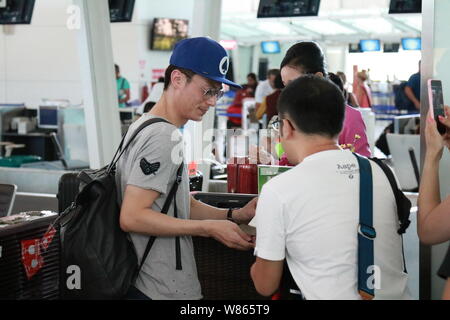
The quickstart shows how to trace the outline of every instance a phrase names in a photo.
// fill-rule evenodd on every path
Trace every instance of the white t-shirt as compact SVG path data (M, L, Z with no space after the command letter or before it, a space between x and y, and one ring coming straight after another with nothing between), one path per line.
M286 259L293 277L306 299L360 299L357 289L357 229L359 222L359 168L355 157L349 150L330 150L311 155L294 168L274 178L264 185L258 203L256 215L252 223L257 229L255 255L263 259L274 261ZM375 290L376 299L409 299L407 292L407 274L403 273L402 241L397 232L398 224L395 199L389 181L379 166L371 161L374 188L374 225L377 235L374 245L375 264L381 270L380 287Z
M263 80L265 81L261 81L258 85L255 92L255 102L258 103L262 103L264 98L274 92L275 89L270 86L270 84L268 80Z

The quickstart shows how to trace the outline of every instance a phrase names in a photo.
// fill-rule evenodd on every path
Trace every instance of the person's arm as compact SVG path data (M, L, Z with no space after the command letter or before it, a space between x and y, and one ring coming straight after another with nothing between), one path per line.
M264 101L260 104L256 104L256 117L258 120L262 119L263 115L266 113L267 105L266 97L262 100Z
M255 262L251 268L251 277L254 283L255 287L258 293L264 296L269 296L273 294L279 288L280 282L282 276L283 268L283 261L271 261L263 259L257 257Z
M436 123L428 114L425 130L426 145L427 147L422 175L420 185L418 203L418 224L417 228L419 237L422 242L426 244L435 244L450 240L450 197L447 197L442 203L440 200L439 175L439 162L442 156L443 148L448 138L448 134L443 138L437 130ZM446 118L442 123L450 128L450 119ZM447 106L446 113L448 112Z
M450 300L450 278L447 278L446 284L444 290L442 298L442 300Z
M125 103L129 101L130 99L130 85L128 81L124 77L123 80L123 84L121 89L124 91L125 95L125 97L121 99L119 99L119 103Z
M358 93L360 89L359 87L360 85L360 80L358 76L358 67L359 66L355 65L353 67L353 77L352 90L354 94L357 99Z
M357 100L355 96L352 92L348 92L348 96L350 101L350 103L354 108L358 108L360 107Z
M262 296L268 296L274 293L279 287L280 282L283 270L283 265L285 257L286 245L285 223L282 204L277 193L270 182L263 187L258 203L257 212L255 217L256 233L256 243L255 254L257 257L255 262L251 268L250 273L256 289Z
M198 220L223 220L227 219L228 209L220 209L206 204L199 201L195 199L191 196L190 205L191 215L191 219ZM232 218L236 223L241 224L247 224L254 217L257 203L257 198L253 198L247 205L242 208L238 209L234 209L232 212Z
M405 94L412 103L413 101L413 103L417 110L420 110L420 102L416 97L413 92L412 88L407 85L406 85L404 89Z
M193 236L212 237L229 247L242 250L247 250L252 248L251 237L244 233L236 224L226 220L206 220L202 221L194 220L188 220L171 217L151 209L152 204L160 195L160 193L131 185L127 185L125 191L120 214L120 225L123 231L159 236Z
M124 89L125 96L124 98L119 100L120 103L125 103L129 101L130 99L130 89Z

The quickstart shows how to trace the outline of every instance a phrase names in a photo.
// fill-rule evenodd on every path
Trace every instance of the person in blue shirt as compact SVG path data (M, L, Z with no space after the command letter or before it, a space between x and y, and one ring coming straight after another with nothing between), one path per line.
M119 107L122 108L126 107L126 103L129 101L130 97L130 86L129 82L125 78L121 76L119 67L116 63L115 65L115 69L117 85Z
M404 91L409 101L409 105L408 103L407 108L409 111L419 111L420 109L420 71L421 61L419 61L419 71L411 76L408 81L405 87Z

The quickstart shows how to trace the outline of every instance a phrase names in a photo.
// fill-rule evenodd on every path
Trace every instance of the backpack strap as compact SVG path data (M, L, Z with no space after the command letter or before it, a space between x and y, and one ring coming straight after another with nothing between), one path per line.
M363 300L372 300L375 296L374 288L369 286L370 279L369 278L371 267L374 267L374 240L376 237L376 231L373 226L373 189L372 170L369 160L354 153L359 165L360 175L360 201L358 235L358 292Z
M177 217L177 212L176 199L175 195L182 180L182 172L184 165L183 161L177 171L177 175L173 185L162 208L161 213L167 214L171 204L172 200L174 200L174 216ZM153 245L155 240L156 240L156 236L150 236L141 261L138 270L138 275L147 257L149 252ZM181 262L181 258L180 241L179 237L176 237L176 270L182 270Z
M397 214L400 225L398 232L401 235L405 233L410 224L409 216L411 207L411 203L409 200L398 187L397 183L392 171L381 159L375 158L371 158L374 162L378 164L385 174L390 184L393 191L396 202L397 208Z
M107 172L110 173L112 169L113 168L114 168L120 158L130 145L131 143L142 130L148 126L152 124L162 122L169 123L171 123L166 120L161 118L153 118L148 120L143 123L135 130L125 146L126 147L123 147L127 134L124 135L118 148L109 166L108 167Z

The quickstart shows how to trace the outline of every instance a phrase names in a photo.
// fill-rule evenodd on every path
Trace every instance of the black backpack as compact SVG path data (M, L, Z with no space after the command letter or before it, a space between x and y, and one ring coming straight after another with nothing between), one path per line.
M144 122L133 134L123 149L124 137L110 165L98 170L83 170L78 176L80 183L80 190L71 206L62 213L58 220L61 236L61 262L62 268L61 299L120 299L125 297L129 288L134 282L156 237L150 237L140 265L138 265L138 258L134 247L127 233L120 228L120 208L118 204L115 177L115 167L117 162L128 147L141 130L154 123L167 121L156 118ZM169 193L161 213L167 213L181 180L183 164L181 164L177 173L177 178Z

